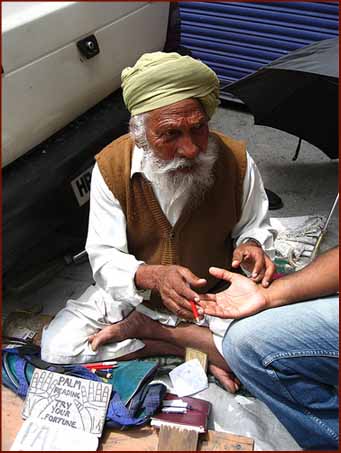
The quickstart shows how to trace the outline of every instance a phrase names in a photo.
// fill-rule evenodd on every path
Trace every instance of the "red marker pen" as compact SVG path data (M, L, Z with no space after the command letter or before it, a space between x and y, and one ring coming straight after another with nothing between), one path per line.
M199 320L199 316L196 305L194 301L190 301L191 306L194 317L196 322L200 321Z
M86 368L92 370L110 370L119 366L117 365L119 364L113 365L97 364L93 364L89 363L90 364L81 364Z

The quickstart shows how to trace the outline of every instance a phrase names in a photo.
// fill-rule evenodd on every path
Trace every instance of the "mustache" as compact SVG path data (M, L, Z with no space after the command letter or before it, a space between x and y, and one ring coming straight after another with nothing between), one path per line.
M162 168L165 172L169 172L183 168L191 168L195 166L196 166L199 161L198 156L194 159L190 159L182 158L177 157L168 162L164 163L162 163Z
M205 152L201 152L201 153L197 155L194 159L190 159L182 157L176 157L169 161L160 160L153 155L153 162L155 166L153 169L161 173L169 173L180 169L187 168L195 168L204 165L213 158Z

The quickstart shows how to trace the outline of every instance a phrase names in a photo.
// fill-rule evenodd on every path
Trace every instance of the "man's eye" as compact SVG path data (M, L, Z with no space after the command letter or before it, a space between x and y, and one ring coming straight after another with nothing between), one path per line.
M199 130L203 128L204 127L204 123L201 123L194 125L192 129L197 130Z
M166 138L172 138L177 136L178 135L178 131L176 129L173 129L169 130L163 133L163 136Z

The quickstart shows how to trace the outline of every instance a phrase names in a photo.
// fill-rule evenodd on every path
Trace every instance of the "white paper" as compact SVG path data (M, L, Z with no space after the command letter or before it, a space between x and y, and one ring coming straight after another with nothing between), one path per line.
M179 407L186 408L188 407L188 403L180 399L176 399L178 400L163 400L162 405L164 407Z
M12 446L10 451L92 451L96 451L98 446L98 436L75 429L59 427L52 423L30 417L29 419L25 420Z
M108 405L112 388L110 384L88 380L68 375L61 374L39 369L35 369L26 398L22 414L24 418L33 417L52 423L57 427L67 427L76 429L100 436L102 432L105 420Z
M208 386L208 381L207 376L205 372L198 359L192 359L180 365L171 371L169 374L174 390L175 394L180 397L192 395L207 388Z
M187 409L183 407L163 407L161 410L161 412L166 413L183 413L181 414L187 413Z

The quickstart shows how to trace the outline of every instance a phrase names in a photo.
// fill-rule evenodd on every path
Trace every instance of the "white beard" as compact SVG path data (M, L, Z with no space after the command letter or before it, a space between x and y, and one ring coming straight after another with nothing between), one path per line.
M201 200L207 189L211 187L214 181L213 171L213 167L218 155L218 147L213 138L209 137L208 146L206 152L202 152L194 159L181 158L177 157L169 161L167 161L157 158L154 153L150 148L144 150L144 155L142 163L142 168L151 182L157 186L162 193L164 198L170 201L176 199L180 196L185 194L187 199L191 196L191 201L195 204ZM193 170L185 173L177 170L181 168L188 168L193 167Z

